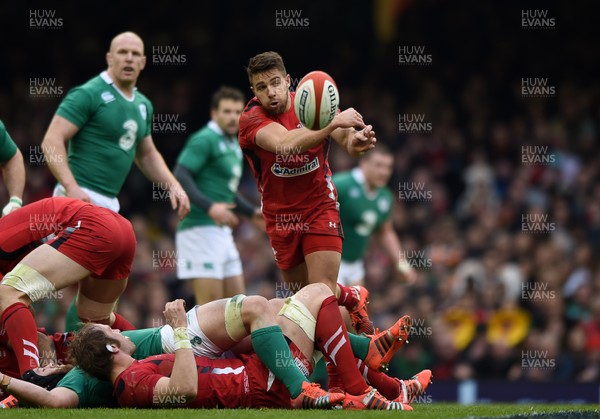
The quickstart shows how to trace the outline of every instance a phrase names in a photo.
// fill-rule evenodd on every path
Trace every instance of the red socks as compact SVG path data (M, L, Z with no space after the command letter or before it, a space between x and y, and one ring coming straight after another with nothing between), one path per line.
M357 358L358 368L364 378L366 369L366 381L380 392L380 394L390 400L396 399L400 394L400 384L398 381L384 373L372 370L367 367L363 361Z
M133 330L137 330L136 329L130 322L120 315L118 313L114 312L115 317L115 321L114 322L111 326L113 329L117 329L121 331Z
M368 387L357 367L349 340L346 328L344 324L338 306L336 296L330 296L323 301L322 305L317 318L315 336L315 343L317 347L323 354L327 361L335 366L338 374L344 385L345 390L352 395L359 395L365 393Z
M18 302L10 306L4 311L0 317L0 322L6 332L8 339L12 346L13 350L18 362L19 371L21 376L27 371L34 368L39 367L39 358L37 328L34 318L28 307L24 303Z
M355 295L352 291L352 288L343 285L337 282L338 289L340 290L340 294L337 300L338 304L348 309L350 312L359 302Z

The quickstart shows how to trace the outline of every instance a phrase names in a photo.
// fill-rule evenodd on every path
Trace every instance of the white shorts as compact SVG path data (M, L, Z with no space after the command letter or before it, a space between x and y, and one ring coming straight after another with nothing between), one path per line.
M84 187L80 187L83 191L87 193L90 198L92 203L98 206L106 208L118 213L120 209L120 205L119 200L115 197L109 197ZM66 196L66 190L61 184L57 184L53 192L53 197L62 196Z
M210 358L219 358L223 355L224 351L207 338L201 329L198 322L196 314L197 305L187 312L188 334L193 350L195 356L204 356ZM168 325L161 327L161 340L164 353L174 353L174 333L172 327Z
M341 260L339 273L338 276L338 282L345 286L360 285L364 284L365 270L364 265L364 261L360 259L354 262L348 262Z
M176 232L177 266L177 275L179 279L208 278L221 279L242 275L242 266L239 253L233 239L232 230L226 226L198 226Z

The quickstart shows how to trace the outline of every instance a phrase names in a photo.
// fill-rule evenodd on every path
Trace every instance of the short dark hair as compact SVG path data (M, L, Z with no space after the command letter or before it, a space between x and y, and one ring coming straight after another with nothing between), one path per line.
M119 346L119 341L109 337L93 323L86 323L76 335L71 344L71 357L79 367L91 376L101 380L110 381L110 374L113 362L112 357L112 353L107 349L106 345L114 344Z
M230 99L239 102L245 103L245 96L242 91L236 88L227 86L221 86L217 91L213 93L211 101L211 110L219 109L218 108L221 100L226 99Z
M257 74L265 72L269 70L276 69L280 71L284 74L287 74L283 60L281 56L277 52L271 51L267 51L259 54L249 59L248 65L246 68L247 74L250 82L252 85L252 77Z

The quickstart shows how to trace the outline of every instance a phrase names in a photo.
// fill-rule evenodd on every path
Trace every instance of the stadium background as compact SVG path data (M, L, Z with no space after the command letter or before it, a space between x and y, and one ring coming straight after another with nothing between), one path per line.
M469 378L545 382L600 382L600 271L596 262L600 249L600 204L598 131L600 127L598 7L595 2L487 2L378 0L337 2L213 2L194 6L164 2L160 4L77 2L2 5L0 20L3 43L0 71L0 117L24 154L27 171L26 203L51 195L54 181L37 148L63 93L105 69L104 55L114 34L133 29L144 38L148 63L137 85L153 102L158 124L153 139L171 168L188 135L207 123L210 94L222 83L242 88L250 96L244 66L250 56L269 49L281 52L294 85L308 71L322 69L333 75L339 87L343 107L355 106L376 129L379 141L391 146L397 158L390 187L398 197L393 221L411 260L418 265L420 280L411 289L392 281L392 267L378 246L371 247L367 259L370 314L378 327L387 327L402 314L411 314L416 321L415 336L391 365L392 373L405 377L423 368L432 368L436 382ZM134 268L119 310L140 328L161 325L164 303L174 297L193 297L176 279L173 235L177 220L163 194L134 168L120 196L123 214L134 223L138 244ZM266 238L244 222L236 231L249 292L271 297L285 295ZM52 331L63 329L63 317L74 290L67 290L57 299L37 306L39 323ZM523 94L523 79L546 79L553 91L552 97L534 98ZM523 28L522 10L544 10L556 24ZM31 10L51 11L62 23L55 27L31 26ZM336 147L331 160L334 171L349 169L355 162ZM426 126L417 133L402 132L398 119L406 121L422 116ZM246 169L241 192L258 203L255 181ZM62 94L33 95L30 86L38 80ZM427 65L400 64L401 55L423 59ZM424 193L418 200L400 192L413 189ZM277 17L300 17L296 25L287 25Z

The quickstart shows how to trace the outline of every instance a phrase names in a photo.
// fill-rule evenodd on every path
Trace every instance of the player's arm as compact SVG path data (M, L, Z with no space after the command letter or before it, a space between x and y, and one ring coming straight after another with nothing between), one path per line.
M232 228L237 225L239 221L235 214L231 210L237 205L221 202L214 202L201 192L196 185L192 171L181 164L177 164L174 170L173 174L180 183L185 191L188 195L191 202L198 207L206 211L209 216L219 225L227 225Z
M17 398L19 401L24 402L30 405L41 407L68 408L73 408L78 406L79 400L77 393L69 389L62 387L57 387L50 391L32 383L11 377L8 387L5 391ZM0 372L1 382L6 382L7 378Z
M2 212L3 216L22 206L22 200L25 183L25 170L22 153L17 147L15 154L7 161L1 165L4 182L10 199L8 204L4 208Z
M156 148L150 135L148 135L141 140L136 149L135 163L145 176L151 181L167 185L168 190L173 210L178 209L179 218L182 219L190 212L190 205L188 196L174 176L168 168L162 156Z
M349 154L354 157L359 157L365 152L375 147L376 140L374 132L371 125L365 126L363 124L361 130L357 130L353 127L347 128L340 128L331 133L331 137L341 146L346 149Z
M50 170L59 183L65 188L66 195L77 199L81 199L87 202L91 202L89 197L78 185L68 165L67 150L66 144L76 135L79 129L74 123L59 115L55 114L47 130L41 145L46 161Z
M375 231L374 235L380 244L387 253L389 257L398 271L406 281L410 284L414 283L416 280L416 273L415 271L406 260L400 258L402 247L399 239L393 227L391 219L389 219L383 223L379 229Z
M187 318L183 300L179 299L166 304L164 314L166 321L174 330L175 352L175 358L171 376L160 378L154 388L154 395L159 397L165 394L176 396L184 397L188 402L193 400L197 397L198 385L198 377L197 368L191 344L188 336L187 325ZM177 397L173 397L173 403L178 402Z
M276 154L299 154L318 145L322 141L338 129L345 129L356 126L362 128L365 126L362 120L362 116L351 107L335 116L331 123L326 127L320 130L310 130L306 128L293 129L288 131L283 125L275 122L269 124L262 128L256 133L255 142L259 147Z

